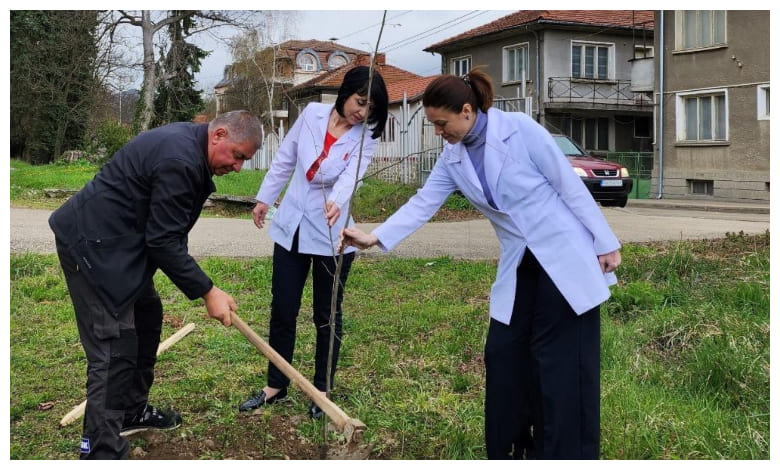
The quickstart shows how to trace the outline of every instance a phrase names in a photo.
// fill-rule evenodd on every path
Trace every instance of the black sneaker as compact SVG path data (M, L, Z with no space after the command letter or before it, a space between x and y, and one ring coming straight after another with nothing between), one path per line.
M317 420L321 419L324 413L324 411L316 404L312 401L309 406L308 413L309 417L312 419Z
M175 411L161 411L154 407L147 404L142 412L131 419L125 419L120 435L124 437L140 432L152 429L163 430L171 430L179 427L182 423L182 419L179 413Z

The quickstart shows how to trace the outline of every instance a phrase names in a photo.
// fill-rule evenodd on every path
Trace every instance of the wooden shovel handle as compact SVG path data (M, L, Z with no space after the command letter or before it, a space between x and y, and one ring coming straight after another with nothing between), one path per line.
M318 406L328 415L339 430L348 433L366 428L365 424L356 419L351 418L334 403L325 396L299 372L283 358L266 342L261 338L239 317L235 313L231 313L231 320L233 325L265 356L287 377L294 383Z

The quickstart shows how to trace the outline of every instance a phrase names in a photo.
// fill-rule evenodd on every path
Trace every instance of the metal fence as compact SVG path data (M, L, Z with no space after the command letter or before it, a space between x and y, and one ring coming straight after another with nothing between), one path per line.
M648 199L650 196L651 183L654 161L652 152L611 152L606 154L605 158L610 161L616 162L626 167L634 181L633 187L629 197L631 199Z

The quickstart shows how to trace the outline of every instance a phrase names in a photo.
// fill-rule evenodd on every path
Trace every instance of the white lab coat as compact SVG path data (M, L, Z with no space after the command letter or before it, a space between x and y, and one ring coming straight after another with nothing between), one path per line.
M464 145L460 142L453 145L447 144L425 184L408 202L384 223L373 231L379 240L381 249L389 251L429 220L452 192L458 190L491 221L500 242L500 254L496 278L491 290L489 316L505 324L510 324L517 282L516 271L526 247L530 248L546 272L577 314L583 314L606 300L610 296L609 286L617 282L614 273L602 274L597 256L617 250L621 245L608 225L597 204L547 131L527 115L489 109L484 160L486 180L498 210L493 209L487 202L480 183Z
M323 160L313 180L309 183L305 174L322 151L330 114L335 105L315 103L309 103L289 131L279 148L255 198L270 206L274 204L285 184L290 181L282 201L272 218L269 234L273 241L290 251L296 229L299 229L298 252L326 256L332 255L338 247L339 234L349 214L348 204L354 188L356 173L361 179L370 163L376 144L376 139L371 138L371 129L360 124L353 127L332 144L327 158ZM332 228L328 227L324 214L325 201L333 200L339 206L341 213L339 220ZM352 247L344 253L355 251ZM350 216L349 226L354 222Z

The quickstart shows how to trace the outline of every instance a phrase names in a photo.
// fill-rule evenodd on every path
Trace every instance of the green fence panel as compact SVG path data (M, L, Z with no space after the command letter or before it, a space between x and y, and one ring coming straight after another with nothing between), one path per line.
M653 152L610 152L605 156L606 160L612 161L620 164L628 169L630 175L634 181L633 188L628 198L635 199L648 199L650 192L653 167Z

